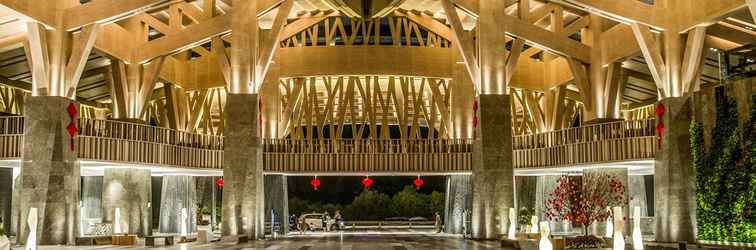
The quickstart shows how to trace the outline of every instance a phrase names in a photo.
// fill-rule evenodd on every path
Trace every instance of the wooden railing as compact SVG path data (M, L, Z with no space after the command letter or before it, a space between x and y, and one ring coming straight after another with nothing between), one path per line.
M554 147L564 145L586 143L600 141L642 137L655 135L655 119L646 119L642 120L633 120L621 121L584 126L542 133L526 135L515 136L513 142L513 150L543 148Z
M78 152L79 159L153 165L160 165L190 168L222 168L223 144L223 137L219 136L197 134L152 126L111 120L94 120L81 118L79 122L80 134L78 138L79 145Z
M79 135L84 136L146 142L175 146L196 148L200 149L223 150L223 137L221 136L198 134L153 126L112 120L101 120L80 118L79 121Z
M371 140L367 139L313 140L265 139L263 143L263 162L265 171L278 172L360 173L375 172L394 172L398 173L409 172L452 172L469 171L471 167L472 155L472 140Z
M657 140L655 136L655 119L650 119L631 121L623 121L586 126L532 135L515 136L514 141L513 161L516 168L549 167L556 167L568 165L577 165L648 159L654 158L656 153Z
M313 140L264 139L262 145L264 170L268 172L299 173L361 173L378 172L399 173L466 172L472 169L473 139L397 140L371 140L367 139ZM78 151L79 158L86 160L194 168L222 168L223 154L223 137L191 133L139 124L108 120L83 119L79 120ZM654 133L655 120L624 121L587 126L531 135L513 137L513 160L515 168L552 167L646 159L655 157L657 142ZM23 145L23 117L0 117L0 159L17 159L21 157Z
M11 159L20 158L21 156L23 140L24 120L22 116L8 116L6 117L0 117L0 159Z

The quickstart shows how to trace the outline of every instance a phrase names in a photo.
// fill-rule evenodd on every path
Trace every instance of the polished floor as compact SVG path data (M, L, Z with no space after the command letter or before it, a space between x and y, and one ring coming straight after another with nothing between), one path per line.
M38 249L76 249L89 250L112 249L148 249L165 250L169 249L186 250L226 249L239 250L255 249L300 250L338 249L353 250L414 250L455 249L466 250L489 249L499 249L499 243L494 241L486 242L466 240L459 236L453 235L426 233L382 233L348 234L343 235L335 234L296 235L282 239L262 241L238 245L231 242L219 242L207 244L178 244L174 246L149 248L145 247L143 241L138 242L140 246L127 247L107 246L86 247L44 246ZM13 249L23 250L23 247L14 247Z

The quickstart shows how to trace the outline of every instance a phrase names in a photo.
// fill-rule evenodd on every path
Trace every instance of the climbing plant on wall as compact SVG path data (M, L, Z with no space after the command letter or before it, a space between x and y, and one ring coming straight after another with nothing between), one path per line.
M690 129L692 158L696 174L696 189L698 238L703 240L743 242L756 243L756 141L756 105L752 105L750 121L744 125L739 125L737 109L735 101L727 96L720 90L717 94L717 113L715 126L711 134L711 145L705 148L703 136L703 125L698 122L693 122ZM751 102L756 104L756 98Z

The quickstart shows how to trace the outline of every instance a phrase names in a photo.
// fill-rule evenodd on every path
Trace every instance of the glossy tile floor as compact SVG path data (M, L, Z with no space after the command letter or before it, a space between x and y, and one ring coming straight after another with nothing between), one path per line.
M346 234L342 236L336 233L324 234L293 235L288 238L255 242L239 245L229 242L219 242L207 244L178 244L174 246L149 248L145 247L143 240L138 241L139 246L128 247L106 246L82 247L54 246L43 246L38 249L76 249L89 250L112 249L159 249L194 250L227 249L237 250L258 249L297 250L342 249L353 250L411 250L416 249L420 250L447 249L473 250L482 249L499 249L499 242L490 241L486 242L466 240L457 235L452 235L414 232L366 232L359 234ZM23 247L14 247L13 250L23 250Z

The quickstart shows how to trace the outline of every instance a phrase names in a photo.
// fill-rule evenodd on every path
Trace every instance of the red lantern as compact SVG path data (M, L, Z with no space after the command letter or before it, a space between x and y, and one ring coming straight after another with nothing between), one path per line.
M413 183L417 190L418 189L424 184L424 181L418 176L413 182Z
M664 132L665 127L664 123L660 122L658 122L656 128L656 132L659 137L662 137Z
M321 181L316 177L310 181L310 185L312 186L314 190L318 190L318 188L321 184Z
M222 178L220 178L216 180L215 183L218 187L223 187L224 183L224 179Z
M656 115L660 117L661 116L665 113L665 107L662 102L659 102L655 109Z
M361 180L362 184L366 189L368 189L372 186L374 182L373 181L370 177L367 176Z

